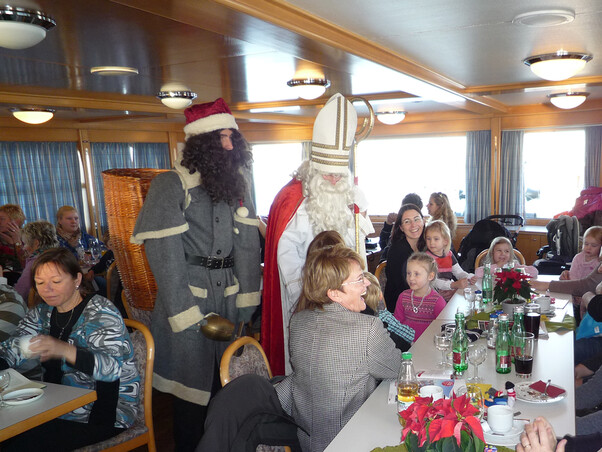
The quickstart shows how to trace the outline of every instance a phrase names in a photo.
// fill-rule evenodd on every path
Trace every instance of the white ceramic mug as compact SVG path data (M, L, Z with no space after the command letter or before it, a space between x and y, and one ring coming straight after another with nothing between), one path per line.
M30 345L31 341L34 337L33 335L24 335L16 339L16 342L21 352L22 356L26 358L30 358L34 357L34 353L32 353L30 349Z
M512 429L513 425L513 419L514 417L512 408L506 405L493 405L488 408L487 413L487 421L491 429L495 433L499 433L501 434L506 433Z
M433 401L440 399L444 397L443 393L443 389L439 386L433 385L426 385L422 387L421 387L419 391L419 396L422 397L433 397Z
M541 312L546 312L550 310L551 306L551 297L547 296L541 296L534 299L534 302L540 305Z

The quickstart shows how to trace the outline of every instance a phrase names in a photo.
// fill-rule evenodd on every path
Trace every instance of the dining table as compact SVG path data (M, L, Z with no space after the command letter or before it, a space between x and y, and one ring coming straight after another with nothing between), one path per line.
M18 405L6 405L0 408L0 442L10 438L58 417L94 401L97 399L96 391L88 389L65 385L49 383L44 383L43 394L39 399Z
M529 402L517 399L513 408L515 412L520 411L520 418L532 421L539 416L543 416L550 422L557 436L575 435L575 404L573 352L574 332L569 329L560 329L537 340L535 346L532 377L525 381L534 382L551 380L552 385L560 387L566 391L564 397L553 402ZM381 383L329 445L324 452L370 451L378 447L392 446L400 444L402 430L398 418L396 403L390 403L391 380L386 380ZM469 307L460 289L451 299L440 314L414 343L410 349L414 366L416 372L425 371L432 373L451 372L451 368L446 369L438 365L442 354L434 347L434 335L441 332L442 326L454 322L455 314L460 310L469 314ZM498 374L495 369L495 350L489 349L485 361L479 366L478 373L485 384L490 384L497 389L504 389L506 381L524 384L525 379L517 377L513 366L510 374ZM559 321L566 316L573 316L571 295L556 293L550 293L557 305L554 315L549 320ZM459 378L465 380L472 376L473 369L470 363L469 369ZM486 345L486 339L482 337L476 341ZM454 383L462 383L459 379Z

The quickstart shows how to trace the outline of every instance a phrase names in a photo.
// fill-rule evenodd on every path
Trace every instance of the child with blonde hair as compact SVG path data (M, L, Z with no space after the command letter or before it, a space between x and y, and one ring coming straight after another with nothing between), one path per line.
M578 280L586 277L595 269L599 266L599 259L602 246L602 226L592 226L585 231L583 238L582 251L573 257L570 270L563 271L559 279L562 280Z
M494 239L491 244L487 254L483 259L482 263L485 264L490 263L492 274L497 269L509 265L515 268L522 268L525 272L527 274L533 278L537 278L538 272L534 266L521 265L519 260L516 258L512 244L508 238L501 236ZM483 274L483 265L475 270L475 274L478 278L482 278Z
M422 252L418 252L411 255L407 262L407 274L406 278L410 288L401 293L397 301L394 316L401 323L407 325L415 330L415 340L419 338L420 336L445 307L446 303L439 293L432 288L432 285L437 276L437 265L432 256Z
M376 276L369 272L364 272L364 278L371 283L368 287L364 296L364 300L366 304L383 323L389 332L391 337L396 344L397 348L407 350L410 344L414 341L415 335L415 331L410 327L401 323L395 318L391 312L387 310L380 284ZM408 346L400 346L399 338L408 343Z
M427 247L427 253L434 258L438 268L438 275L434 282L434 287L437 291L462 289L467 287L472 283L476 282L476 277L472 274L465 272L459 264L456 258L451 251L451 238L448 226L442 220L434 220L427 225L425 232Z

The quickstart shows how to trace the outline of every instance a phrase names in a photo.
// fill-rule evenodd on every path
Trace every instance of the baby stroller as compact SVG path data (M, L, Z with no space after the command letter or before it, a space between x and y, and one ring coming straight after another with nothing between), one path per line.
M566 215L562 215L556 219L551 220L546 227L548 231L547 233L548 245L540 248L537 254L539 258L534 264L540 274L559 275L562 271L570 269L570 263L575 255L579 252L579 246L580 224L576 216L571 217Z
M475 223L471 231L462 239L458 253L458 261L462 268L467 272L474 273L475 267L475 260L481 251L487 249L495 238L501 236L508 238L514 246L517 238L518 232L524 223L524 219L520 216L516 215L494 215L486 218ZM511 232L505 225L505 224L513 228ZM505 223L510 221L513 223Z

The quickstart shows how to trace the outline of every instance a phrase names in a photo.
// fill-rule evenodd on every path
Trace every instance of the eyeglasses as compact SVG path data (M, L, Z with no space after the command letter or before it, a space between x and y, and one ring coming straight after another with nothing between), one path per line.
M349 285L354 284L364 284L364 275L360 276L358 280L342 283L341 286Z

